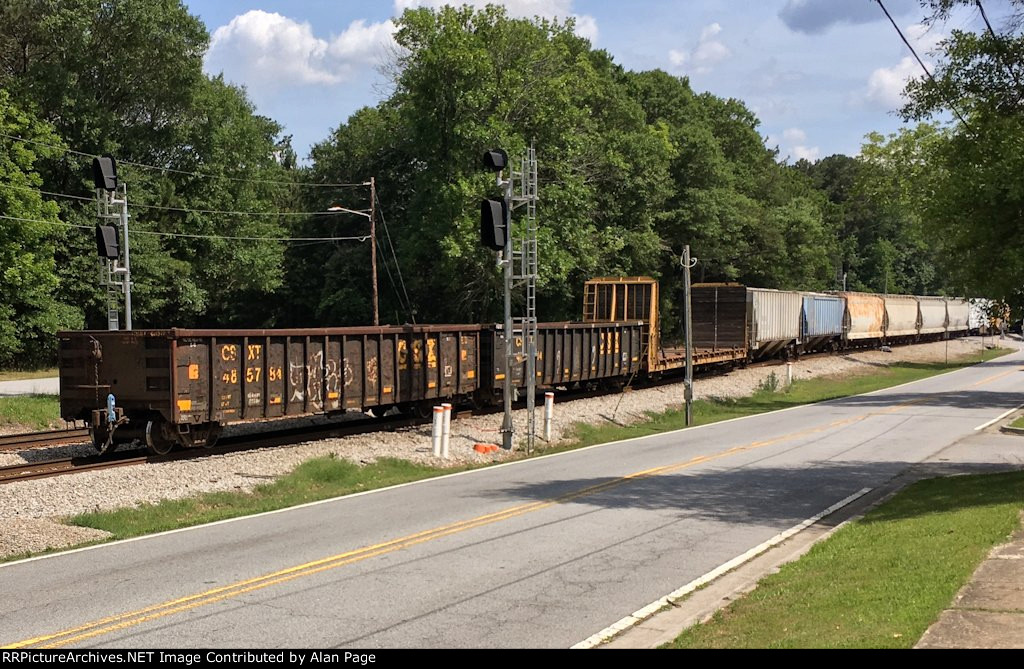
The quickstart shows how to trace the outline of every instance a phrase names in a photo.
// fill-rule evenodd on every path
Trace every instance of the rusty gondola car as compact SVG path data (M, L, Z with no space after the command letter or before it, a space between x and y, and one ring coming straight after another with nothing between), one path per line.
M211 446L226 424L310 415L372 410L378 415L393 408L426 415L432 405L445 401L481 406L500 402L505 375L510 372L515 388L525 387L525 360L522 338L517 336L511 373L506 366L502 327L494 325L429 325L283 330L189 330L83 331L58 333L62 417L87 421L95 447L102 452L116 444L142 439L152 452L165 453L176 447ZM598 323L548 323L538 325L537 387L576 386L634 377L641 369L643 325L637 321Z
M91 426L94 444L102 452L115 443L143 439L152 451L163 454L177 445L188 447L212 445L224 424L290 416L397 407L408 410L420 409L434 402L467 397L479 388L478 359L482 327L478 325L430 325L281 330L193 330L189 329L58 332L62 417L84 420Z

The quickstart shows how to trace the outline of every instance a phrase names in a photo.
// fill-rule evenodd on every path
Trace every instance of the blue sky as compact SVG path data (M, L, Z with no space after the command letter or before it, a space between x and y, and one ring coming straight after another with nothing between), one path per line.
M617 62L630 70L660 69L689 78L693 89L741 99L758 115L767 145L780 147L780 159L819 158L836 153L856 154L868 131L893 132L902 124L893 112L899 106L902 87L908 76L921 76L920 69L874 0L503 0L511 15L576 17L577 32L611 53ZM186 0L190 10L205 22L212 38L205 69L246 87L259 112L283 124L301 158L361 106L374 105L389 94L389 85L379 66L387 60L393 25L390 20L408 6L438 6L444 0ZM920 24L923 14L916 0L885 0L885 5L928 65L935 63L927 54L953 28L974 26L976 13L964 12L945 25L926 30ZM997 3L986 10L998 16Z

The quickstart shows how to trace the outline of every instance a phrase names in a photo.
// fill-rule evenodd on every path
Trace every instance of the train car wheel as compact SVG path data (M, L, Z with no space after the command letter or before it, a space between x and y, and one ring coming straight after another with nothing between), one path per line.
M162 427L162 421L158 420L151 420L147 422L145 430L145 440L148 448L153 454L160 455L166 455L172 450L176 444L173 440L167 438L164 434Z

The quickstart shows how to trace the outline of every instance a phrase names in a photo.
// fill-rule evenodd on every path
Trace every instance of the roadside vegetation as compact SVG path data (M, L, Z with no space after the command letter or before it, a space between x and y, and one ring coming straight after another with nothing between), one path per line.
M983 349L978 353L945 363L897 363L886 368L873 370L871 374L839 377L822 377L796 381L788 388L781 387L784 382L770 376L752 396L735 399L695 400L693 408L694 425L702 425L817 402L860 394L917 380L1001 356L1011 352L1008 348ZM668 411L649 414L649 421L627 426L608 424L579 424L576 428L576 438L572 448L643 436L685 427L685 409L674 409Z
M108 531L117 539L247 515L441 475L485 465L474 465L457 468L432 467L395 459L385 459L363 466L334 457L311 460L274 482L259 486L251 492L218 492L180 500L171 500L130 508L77 515L66 521L71 524ZM790 388L777 392L762 389L751 397L733 400L697 401L694 406L695 423L699 425L865 392L924 378L978 362L978 357L973 355L968 359L943 364L900 363L868 376L848 378L822 378L796 382ZM575 440L554 448L537 451L538 456L600 443L682 428L685 424L683 411L672 410L651 416L648 421L628 427L579 425ZM1008 353L1004 348L981 351L981 358L986 360Z
M843 527L797 561L783 566L780 571L764 578L752 592L715 614L710 621L685 630L668 648L911 648L953 599L992 547L1005 541L1019 525L1024 499L1024 471L1003 474L959 476L921 481L904 490L860 520Z
M207 493L191 498L172 500L112 511L81 514L70 519L70 524L109 531L115 540L273 510L431 477L458 470L423 465L386 457L368 465L359 465L347 460L331 456L310 460L300 465L291 473L273 482L258 486L250 493L225 492Z
M59 373L57 368L47 368L38 370L10 370L8 371L0 370L0 382L6 381L25 380L57 377Z
M1012 422L1009 426L1013 428L1024 429L1024 416L1021 416Z
M23 427L27 430L43 430L55 426L61 422L59 418L59 401L57 396L51 395L26 395L22 396L0 397L0 426L12 428L17 427Z

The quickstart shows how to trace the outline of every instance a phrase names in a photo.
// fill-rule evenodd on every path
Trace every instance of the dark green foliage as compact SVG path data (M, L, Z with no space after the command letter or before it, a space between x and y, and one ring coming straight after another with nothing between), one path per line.
M0 6L0 87L9 90L15 103L51 123L68 147L91 153L110 153L121 161L121 179L127 183L132 220L132 251L136 325L153 327L190 324L263 325L268 315L247 307L245 302L264 300L280 285L282 248L280 243L189 239L146 235L146 231L195 234L287 237L279 218L212 215L164 211L144 206L251 211L276 211L283 192L252 179L288 180L275 156L280 128L275 122L256 115L241 89L202 74L202 59L209 43L205 26L178 0L12 0ZM104 303L97 282L97 262L90 231L67 229L56 246L57 297L80 323L104 326ZM58 152L47 153L37 166L46 190L90 197L89 158ZM88 203L61 199L62 219L82 226L95 224L94 208ZM206 174L212 179L127 166L126 161ZM1 146L16 148L19 144L3 137Z
M3 121L8 135L46 138L84 152L115 154L129 190L135 327L202 326L306 326L367 324L371 320L369 220L357 214L293 216L260 213L371 209L367 181L375 176L379 195L378 250L382 322L485 322L499 319L502 281L493 255L479 242L479 201L498 194L493 177L479 166L484 149L506 148L515 166L532 141L540 162L540 317L555 320L579 318L583 281L603 275L650 275L660 279L666 344L680 332L682 279L679 257L685 243L698 260L695 281L737 281L782 289L838 289L844 270L851 288L927 293L960 277L940 282L932 266L936 246L960 242L931 236L887 166L836 155L815 164L780 165L759 132L759 120L741 101L692 92L688 81L660 71L628 72L573 31L572 22L511 19L501 7L407 10L397 21L399 48L388 65L394 92L375 107L359 110L313 149L311 166L297 169L295 153L277 123L257 114L242 90L201 71L209 35L180 0L10 0L0 5L0 84L14 120ZM5 280L31 284L15 305L0 301L0 366L53 360L53 331L59 327L104 327L105 303L90 230L4 223L0 237L0 254L18 246L31 249L18 269ZM11 182L91 198L88 158L0 138ZM0 191L0 213L31 212L29 217L91 227L96 221L91 203L71 200L46 205L38 195ZM223 237L349 237L329 243L238 240ZM357 184L353 187L311 188L290 185L300 182ZM945 200L951 213L971 204ZM256 214L212 214L199 209ZM1014 169L1010 154L1000 169Z
M405 50L393 65L395 92L376 108L358 111L313 151L312 173L316 179L358 181L375 174L419 321L494 320L500 316L500 276L492 255L478 243L479 199L495 194L492 177L478 165L483 150L500 146L516 161L532 140L536 142L541 171L539 296L542 319L578 318L583 281L601 275L654 275L662 280L666 324L678 321L677 299L683 282L677 257L687 242L702 261L697 276L707 280L735 280L782 288L834 288L836 244L834 231L824 216L827 202L802 173L776 163L757 131L758 120L740 101L693 94L687 81L662 72L628 73L562 23L508 19L502 8L411 10L399 19L397 41ZM300 248L288 261L286 321L293 324L328 319L333 323L367 322L368 251L350 245ZM406 319L384 277L382 315L386 320ZM329 279L315 270L330 267ZM324 195L310 207L327 205Z
M55 300L57 285L54 260L55 244L66 232L58 225L57 208L53 203L44 202L39 193L34 191L42 182L37 172L39 161L56 152L37 145L22 144L0 154L0 214L6 218L0 218L0 367L30 368L48 361L54 348L54 334L57 330L78 325L79 321L73 310ZM50 144L60 143L51 128L16 106L6 91L0 90L0 133L15 135Z

